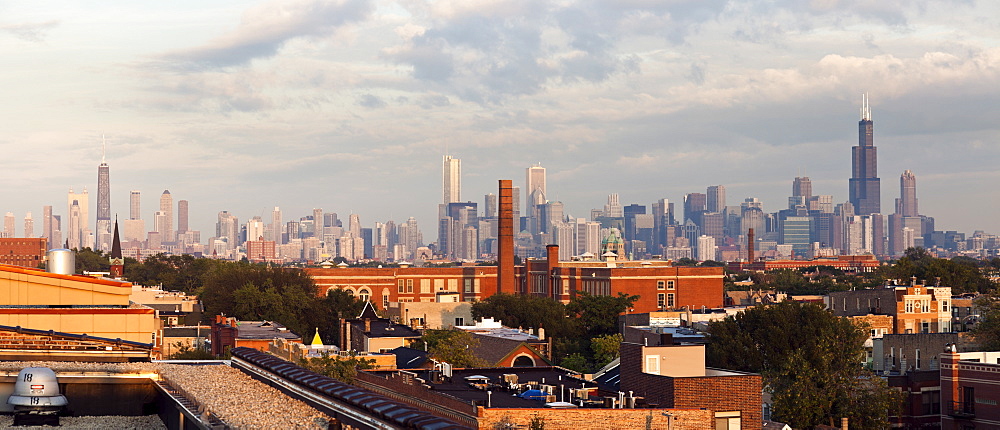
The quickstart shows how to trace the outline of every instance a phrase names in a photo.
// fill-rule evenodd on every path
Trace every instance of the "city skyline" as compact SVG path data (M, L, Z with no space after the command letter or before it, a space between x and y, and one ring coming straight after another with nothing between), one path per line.
M16 163L5 170L1 211L42 213L43 206L53 205L65 232L69 219L60 202L68 189L97 191L92 167L100 163L101 134L107 134L112 216L126 218L129 189L143 192L146 230L154 226L151 197L165 189L190 202L190 227L208 236L219 211L267 219L274 205L290 216L303 216L316 207L341 214L358 213L364 225L414 216L428 233L435 217L441 155L447 153L463 160L463 200L478 202L504 178L519 179L525 167L540 162L547 170L547 198L565 203L565 213L582 218L616 192L622 203L650 204L664 197L675 202L714 183L724 185L730 203L757 196L769 212L783 207L793 177L811 177L814 195L833 195L834 204L848 200L849 161L860 93L870 92L882 178L894 178L908 169L920 179L920 211L935 217L938 230L1000 232L994 163L1000 156L996 118L1000 59L997 4L868 5L842 2L841 7L737 4L661 5L646 9L617 5L487 3L473 10L452 3L371 5L346 2L235 3L208 8L153 4L116 5L117 12L67 3L8 5L0 29L3 54L18 65L1 85L10 100L1 108L10 125L0 140ZM896 187L885 186L880 201L882 214L893 212ZM501 44L469 37L472 29L485 31Z

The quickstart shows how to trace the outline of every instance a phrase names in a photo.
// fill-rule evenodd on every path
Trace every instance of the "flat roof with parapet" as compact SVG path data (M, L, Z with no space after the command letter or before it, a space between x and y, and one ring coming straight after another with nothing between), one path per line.
M517 367L515 368L476 368L454 369L452 378L436 382L431 379L431 369L407 370L416 374L431 390L449 395L470 404L495 408L544 408L546 403L544 398L525 398L520 396L530 389L537 389L539 385L551 385L556 402L578 401L570 390L586 388L591 389L592 402L602 398L597 397L597 383L583 379L580 375L570 370L557 367ZM504 374L517 374L516 386L504 381ZM377 375L396 371L365 371Z

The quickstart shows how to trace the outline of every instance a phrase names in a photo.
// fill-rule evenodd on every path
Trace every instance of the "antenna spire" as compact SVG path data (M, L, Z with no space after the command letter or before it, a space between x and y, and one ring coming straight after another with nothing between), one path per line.
M106 164L106 138L104 134L102 132L102 164Z
M864 92L862 96L861 119L869 122L871 119L871 113L869 103L868 94Z

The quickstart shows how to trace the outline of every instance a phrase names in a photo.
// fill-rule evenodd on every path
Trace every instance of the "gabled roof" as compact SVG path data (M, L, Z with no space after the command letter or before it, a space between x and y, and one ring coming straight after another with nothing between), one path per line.
M405 347L398 347L387 352L396 356L396 369L412 369L421 368L428 360L429 356L428 352L416 349Z
M366 301L365 306L361 313L359 314L358 319L378 319L379 317L376 310L370 301Z
M473 349L474 355L486 361L489 366L494 366L503 361L516 352L522 345L533 352L535 356L539 358L548 365L552 364L540 353L524 341L515 340L477 334L473 333L474 338L479 341L479 345Z
M368 338L418 338L422 335L417 331L406 325L394 323L387 319L379 318L369 320L369 330L365 333ZM348 323L352 325L352 331L364 331L364 321L359 319L351 320Z

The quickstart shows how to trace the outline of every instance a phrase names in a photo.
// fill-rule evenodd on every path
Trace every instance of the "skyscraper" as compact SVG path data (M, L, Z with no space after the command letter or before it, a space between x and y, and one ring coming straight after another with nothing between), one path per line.
M684 221L690 220L697 221L699 214L707 210L707 195L700 193L690 193L684 196Z
M161 242L174 242L173 213L173 200L169 190L165 190L160 197L159 211L157 215L158 219L155 221L156 231L160 233Z
M34 224L31 212L27 212L24 219L24 237L29 238L34 238Z
M47 248L53 248L53 222L52 205L44 205L43 208L43 231L42 233L47 240Z
M65 238L69 240L71 245L75 243L77 247L81 247L82 240L86 237L90 229L86 227L89 217L89 194L85 187L81 193L74 193L72 189L69 190L67 200L67 221ZM74 204L76 208L78 222L74 222ZM87 246L92 246L92 244L88 244Z
M546 169L539 164L526 168L526 208L530 210L533 206L545 203L547 197L546 192Z
M111 225L110 198L109 167L106 161L106 141L102 149L102 159L98 171L98 182L97 203L96 226L95 233L97 241L96 248L105 251L110 250L112 238Z
M140 203L141 195L140 191L136 190L132 190L130 193L130 220L137 220L141 219L141 208Z
M16 237L16 232L15 228L16 218L12 212L7 212L4 217L4 221L3 236L9 238Z
M807 201L812 195L812 188L811 179L808 177L797 177L793 179L792 194L793 197L805 197Z
M187 233L189 229L189 202L186 200L179 200L177 206L178 210L177 217L178 222L177 227L177 233L180 234ZM279 217L279 225L280 223L280 215Z
M449 155L445 155L443 159L442 181L443 189L443 204L461 201L461 164L460 160Z
M915 217L919 215L918 210L918 201L916 195L916 176L909 170L905 170L900 177L900 197L897 201L897 212L905 217Z
M483 218L495 218L497 215L497 195L493 193L489 193L484 196L484 207Z
M706 204L708 212L722 212L726 205L726 190L723 185L707 186L707 200Z
M856 215L868 215L881 212L880 207L880 180L877 175L877 150L873 143L873 126L867 94L863 98L859 126L859 145L852 148L852 176L849 181L849 201L853 204Z

